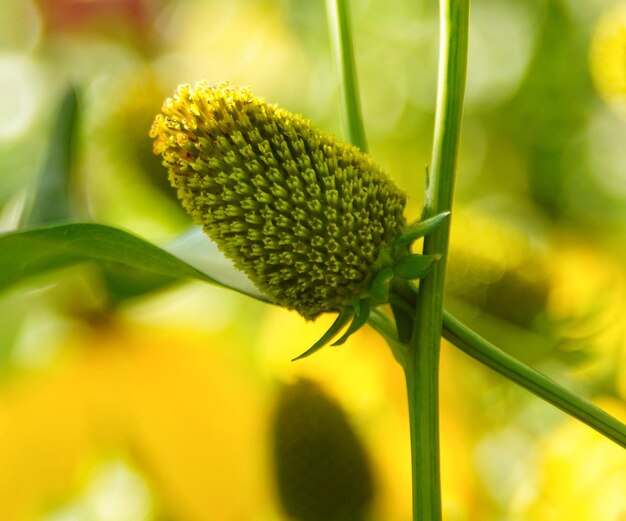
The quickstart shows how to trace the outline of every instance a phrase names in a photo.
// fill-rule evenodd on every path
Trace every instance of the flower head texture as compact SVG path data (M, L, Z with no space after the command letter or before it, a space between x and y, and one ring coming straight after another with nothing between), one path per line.
M166 100L151 129L155 153L160 154L184 208L234 263L264 293L278 304L297 311L307 319L313 319L322 312L339 311L364 294L368 283L381 265L380 255L407 226L403 214L406 196L369 157L353 146L337 142L333 137L313 127L309 121L254 96L250 89L223 84L214 86L201 82L193 86L181 85L174 96Z

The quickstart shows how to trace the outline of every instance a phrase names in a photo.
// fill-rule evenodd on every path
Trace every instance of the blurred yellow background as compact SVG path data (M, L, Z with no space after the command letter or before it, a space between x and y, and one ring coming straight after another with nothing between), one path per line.
M408 521L411 514L408 424L403 376L385 343L370 330L359 331L344 347L324 349L310 359L290 363L325 331L333 317L306 324L299 316L215 287L190 282L129 300L111 296L99 270L87 263L38 278L0 293L0 521L274 521L288 518L278 492L273 457L275 412L283 387L307 377L341 408L360 442L372 475L373 497L367 520ZM445 306L497 345L626 421L626 3L612 0L473 0L468 85ZM2 0L0 40L0 231L13 230L41 163L60 97L70 83L78 87L81 111L75 174L77 214L85 218L117 226L164 245L190 226L188 218L178 206L147 135L153 116L178 84L202 80L250 85L256 94L306 116L324 130L341 135L336 85L322 0ZM448 521L626 521L626 452L444 343L441 372L441 420L444 517ZM424 167L429 161L435 95L438 23L436 2L353 0L351 8L365 125L372 155L409 194L409 219L420 215Z

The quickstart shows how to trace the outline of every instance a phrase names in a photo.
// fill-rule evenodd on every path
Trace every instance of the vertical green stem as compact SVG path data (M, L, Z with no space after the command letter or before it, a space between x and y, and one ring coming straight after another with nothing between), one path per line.
M367 152L367 144L361 114L357 76L352 43L348 4L348 0L327 0L327 9L328 23L334 59L338 72L341 100L342 117L346 130L348 141L358 147L363 151Z
M436 521L441 520L441 503L439 457L438 380L440 339L442 331L443 293L449 235L449 220L424 239L424 254L442 254L431 274L421 281L417 299L414 333L410 346L405 370L409 407L412 459L413 491L413 520ZM469 14L469 0L440 0L440 55L438 89L433 150L430 177L427 181L425 205L425 218L450 209L452 205L462 113L467 63L467 49Z

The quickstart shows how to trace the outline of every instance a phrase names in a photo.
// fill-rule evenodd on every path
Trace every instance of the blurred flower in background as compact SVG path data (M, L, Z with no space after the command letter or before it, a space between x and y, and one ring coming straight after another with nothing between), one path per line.
M4 384L0 409L2 443L0 447L0 491L4 519L137 519L239 519L263 505L264 491L262 437L249 435L261 431L264 402L251 380L239 373L243 370L215 348L221 339L179 329L148 329L137 324L105 322L72 339L61 362L43 373Z
M610 104L614 104L619 111L624 111L624 100L626 96L626 71L624 67L624 57L626 53L626 4L620 3L607 10L596 23L590 49L590 64L594 85L602 97Z
M324 349L308 360L289 362L323 334L333 316L306 323L294 313L247 300L240 295L197 283L166 286L140 297L111 287L111 273L86 264L43 276L0 293L0 519L10 521L132 521L285 520L272 461L272 419L286 392L302 378L314 383L342 414L367 455L373 485L370 520L409 520L411 501L408 424L403 376L384 343L370 330L359 331L345 346ZM626 176L624 98L626 19L621 1L473 0L467 108L464 124L446 306L496 344L624 419L626 392ZM159 0L2 0L0 42L0 230L13 229L41 164L57 102L70 83L78 87L81 107L75 167L78 218L116 225L163 245L191 225L167 186L165 170L151 151L148 129L162 102L181 83L230 81L233 85L251 85L256 93L312 120L317 127L341 136L335 77L331 63L323 2L284 0ZM621 450L444 343L441 365L442 478L445 518L452 521L484 519L622 521L626 513L626 464ZM372 156L409 194L408 219L420 216L424 166L429 161L435 97L438 25L436 3L405 0L392 3L353 0L352 13L364 115Z
M350 425L343 410L313 380L299 379L293 384L283 386L279 393L272 423L274 466L278 492L284 509L289 516L302 521L363 519L366 515L375 491L369 457L358 437Z

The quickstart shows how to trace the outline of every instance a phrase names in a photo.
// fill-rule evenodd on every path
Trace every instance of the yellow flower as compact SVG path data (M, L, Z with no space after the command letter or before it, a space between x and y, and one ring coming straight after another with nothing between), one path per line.
M115 324L103 327L75 339L75 354L64 366L39 377L25 380L14 386L3 388L0 403L0 516L3 521L31 521L70 500L77 487L82 485L92 462L113 451L130 457L132 465L144 473L154 492L157 506L164 506L169 514L175 519L218 519L226 521L249 518L250 513L272 508L264 479L264 438L249 435L262 429L264 404L252 381L207 341L207 337L189 332Z

